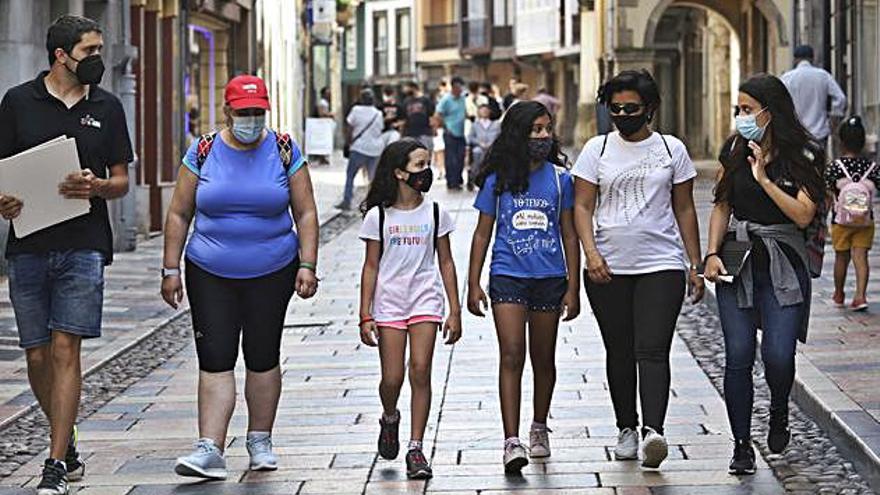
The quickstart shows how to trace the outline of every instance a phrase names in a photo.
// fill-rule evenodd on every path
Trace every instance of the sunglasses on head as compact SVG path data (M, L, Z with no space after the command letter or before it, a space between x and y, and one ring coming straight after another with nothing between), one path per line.
M609 106L611 113L616 114L624 113L628 115L631 115L639 112L645 105L640 103L627 103L623 104L617 103L611 103Z

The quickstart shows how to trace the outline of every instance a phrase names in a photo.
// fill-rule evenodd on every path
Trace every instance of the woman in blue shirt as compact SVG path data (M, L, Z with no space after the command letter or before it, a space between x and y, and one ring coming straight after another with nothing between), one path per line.
M277 470L277 459L272 452L271 434L281 390L279 352L286 309L294 291L302 298L312 298L318 286L315 271L317 257L318 223L311 182L304 156L288 136L276 134L265 126L269 100L265 83L255 76L237 76L226 85L226 128L195 141L184 158L166 221L162 297L175 309L184 297L179 266L191 220L195 218L194 230L186 248L186 285L192 316L199 367L199 439L192 454L179 458L174 471L183 476L223 479L228 475L223 454L228 426L235 406L235 368L240 336L247 372L245 391L249 413L247 441L251 470Z
M529 101L520 103L510 108L504 118L500 135L490 149L475 183L481 188L474 205L480 213L471 248L468 296L468 309L473 315L482 316L487 297L480 285L480 278L494 227L495 234L490 271L489 295L498 336L500 356L499 384L503 425L505 438L503 460L506 472L519 472L528 462L528 456L518 437L519 427L522 373L526 354L526 328L528 323L529 335L528 344L534 378L534 418L530 433L530 457L550 457L547 418L556 378L555 359L556 339L560 317L565 313L565 321L575 318L579 312L579 259L578 242L573 221L573 185L571 176L564 168L558 141L553 135L551 115L541 103Z

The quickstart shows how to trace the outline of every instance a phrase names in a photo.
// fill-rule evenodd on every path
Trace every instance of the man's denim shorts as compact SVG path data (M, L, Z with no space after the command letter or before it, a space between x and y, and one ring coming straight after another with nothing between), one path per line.
M562 300L568 288L568 283L566 277L537 278L523 278L498 275L490 275L489 296L493 304L519 304L527 307L529 311L542 312L557 312L561 310Z
M10 297L14 311L19 334L19 346L26 349L48 344L51 340L51 332L56 330L86 338L95 338L101 336L105 256L96 250L67 250L36 254L16 254L9 257L8 264Z

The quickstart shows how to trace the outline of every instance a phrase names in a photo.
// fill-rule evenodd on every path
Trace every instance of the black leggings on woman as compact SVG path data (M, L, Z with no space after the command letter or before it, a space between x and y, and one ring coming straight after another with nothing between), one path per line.
M636 408L637 370L641 407L644 417L644 425L662 434L669 396L670 380L669 356L674 330L684 297L685 277L683 271L671 270L637 275L614 275L608 284L593 283L585 276L586 291L593 311L598 321L606 352L606 368L611 396L619 429L629 428L636 429L639 423Z
M200 370L211 373L230 371L234 369L238 356L240 339L246 367L251 372L266 372L279 365L281 339L287 307L293 295L299 263L298 257L282 269L260 277L248 279L230 279L211 274L188 259L186 266L186 287L191 311Z

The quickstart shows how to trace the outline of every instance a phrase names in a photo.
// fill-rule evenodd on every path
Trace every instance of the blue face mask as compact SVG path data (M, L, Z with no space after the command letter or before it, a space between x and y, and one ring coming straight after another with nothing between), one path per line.
M255 116L233 117L232 133L238 141L244 144L251 144L259 140L265 127L266 118L265 114L260 116Z
M735 118L736 128L739 134L744 138L751 141L760 142L765 134L766 126L762 127L757 125L757 116L764 112L766 107L756 114L752 115L740 115Z

